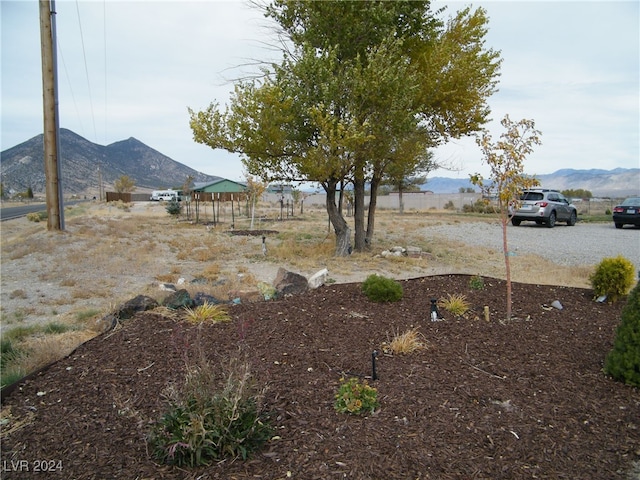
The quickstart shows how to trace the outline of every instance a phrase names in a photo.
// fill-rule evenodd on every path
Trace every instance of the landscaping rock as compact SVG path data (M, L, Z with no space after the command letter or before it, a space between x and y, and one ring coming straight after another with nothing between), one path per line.
M307 284L309 289L315 289L325 284L327 280L329 274L328 269L324 268L316 273L310 277Z
M171 294L163 300L162 305L168 308L173 309L178 309L188 307L192 307L194 303L190 295L186 289L181 289Z
M193 306L199 306L205 303L212 304L218 304L223 302L211 295L201 292L197 292L193 298Z
M118 320L125 320L133 317L138 312L154 309L158 306L158 302L154 299L150 297L142 295L139 295L119 306L113 314Z
M298 294L302 293L308 290L308 280L302 275L288 271L280 266L276 278L273 283L274 286L279 295Z

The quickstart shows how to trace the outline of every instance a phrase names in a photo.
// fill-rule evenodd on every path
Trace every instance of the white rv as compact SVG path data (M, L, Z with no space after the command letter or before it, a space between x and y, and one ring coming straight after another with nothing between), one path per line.
M153 201L163 201L180 200L179 191L173 190L154 190L151 195L150 200Z

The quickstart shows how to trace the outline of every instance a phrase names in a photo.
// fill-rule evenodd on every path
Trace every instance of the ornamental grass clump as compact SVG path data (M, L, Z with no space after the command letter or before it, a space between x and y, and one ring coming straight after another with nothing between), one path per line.
M206 322L217 323L229 321L231 320L227 310L223 305L213 304L206 302L193 309L188 307L184 308L186 319L192 323L201 323Z
M154 457L161 462L180 467L192 467L208 465L215 461L239 458L245 459L271 437L272 429L268 423L268 416L263 409L264 390L258 391L251 380L248 363L234 361L223 379L216 376L219 369L202 359L198 365L188 368L184 384L180 387L169 387L165 393L169 405L165 414L153 425L149 438L150 449Z
M373 275L368 276L362 285L362 291L369 299L375 302L392 302L399 301L403 296L403 289L400 283L392 279L386 277L373 274Z
M597 266L595 271L590 277L590 281L596 298L605 296L608 302L614 302L627 294L632 287L634 282L634 266L629 260L621 256L603 259Z
M469 305L466 299L466 296L462 294L447 294L447 298L441 298L438 302L438 306L443 309L456 316L461 316L465 314L469 309Z
M606 373L610 375L615 379L623 382L631 386L640 387L640 282L630 293L626 304L623 308L621 315L621 324L617 327L613 348L606 357L604 368Z
M378 406L377 391L375 388L368 385L367 381L359 382L355 377L345 381L344 377L340 379L341 383L338 392L335 397L335 402L334 407L337 412L342 413L347 413L355 415L361 415L373 412Z
M423 335L419 332L417 328L413 328L402 333L396 333L388 344L389 351L393 354L409 354L426 348L426 342Z

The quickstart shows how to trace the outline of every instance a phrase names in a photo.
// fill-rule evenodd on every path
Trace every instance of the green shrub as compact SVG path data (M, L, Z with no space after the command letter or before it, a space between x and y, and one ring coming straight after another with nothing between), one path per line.
M621 256L611 258L606 258L601 261L596 268L595 272L590 276L590 280L594 293L594 297L606 296L608 301L613 302L619 298L627 294L633 285L634 279L634 266L630 261Z
M369 299L375 302L392 302L399 301L403 296L403 289L400 283L392 279L374 274L367 277L367 278L362 285L362 291Z
M337 412L342 413L348 413L358 415L372 412L378 407L377 394L377 390L368 385L366 381L360 383L356 378L352 378L346 381L342 377L338 393L336 394L334 407Z
M640 282L631 292L622 311L621 318L621 322L617 329L613 348L606 357L605 364L605 372L617 380L622 381L627 384L633 386L640 387Z
M182 207L181 203L174 198L168 202L167 207L166 205L166 210L170 215L175 216L179 215L182 211Z
M475 275L470 278L469 285L472 290L483 290L485 286L484 281L482 277L478 275Z
M259 448L271 435L272 429L266 422L267 417L261 407L262 395L256 392L250 380L248 363L232 362L229 371L223 379L216 376L217 370L205 360L201 360L198 366L188 368L184 385L180 388L168 388L167 393L169 407L166 413L153 425L149 440L153 456L162 462L178 466L187 466L192 467L204 465L227 458L233 459L239 457L246 459L249 453Z
M31 212L26 215L27 220L34 222L39 222L47 218L47 212Z

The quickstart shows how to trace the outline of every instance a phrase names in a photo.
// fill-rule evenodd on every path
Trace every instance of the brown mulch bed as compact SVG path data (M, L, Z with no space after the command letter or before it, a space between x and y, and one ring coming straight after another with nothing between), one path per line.
M129 479L242 478L293 479L472 479L629 479L640 456L640 391L607 378L602 371L604 357L611 348L624 301L612 305L595 303L589 290L549 286L514 284L514 321L500 322L504 317L505 282L486 278L484 290L471 290L468 275L446 275L402 281L405 296L399 303L373 304L361 293L360 284L329 285L302 295L269 302L231 306L232 322L199 328L155 313L141 314L114 330L79 347L75 352L24 383L4 401L5 413L10 408L10 423L2 428L2 478ZM211 361L222 363L247 351L255 380L269 387L266 398L276 436L246 461L234 460L192 470L157 464L149 455L145 439L151 423L161 415L165 406L162 393L169 383L180 379L185 367L184 356L199 343ZM371 354L394 334L418 326L428 343L428 349L405 356L379 355L377 363L378 380L369 382L377 388L381 409L363 418L335 412L333 404L341 376L372 375ZM449 293L465 294L473 309L468 318L455 318L443 311L444 321L428 321L430 298L440 298ZM36 462L51 461L52 472L34 474ZM556 299L563 303L563 310L544 308ZM483 306L490 306L490 322L484 320Z

